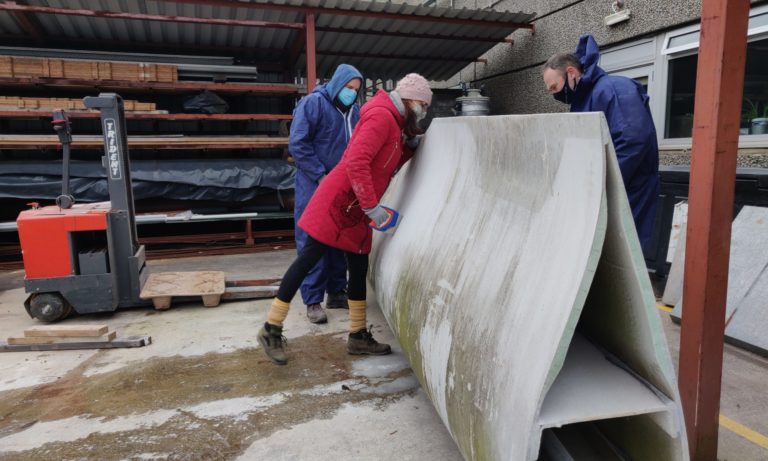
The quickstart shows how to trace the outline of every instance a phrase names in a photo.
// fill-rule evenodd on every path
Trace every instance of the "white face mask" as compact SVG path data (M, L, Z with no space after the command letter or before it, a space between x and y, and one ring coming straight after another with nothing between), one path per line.
M411 105L411 108L416 116L417 121L419 121L423 120L426 116L426 110L424 110L421 104L415 103Z

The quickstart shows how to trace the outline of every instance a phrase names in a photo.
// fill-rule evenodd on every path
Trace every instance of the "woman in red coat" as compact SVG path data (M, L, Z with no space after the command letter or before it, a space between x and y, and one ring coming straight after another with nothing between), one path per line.
M308 234L308 241L283 277L278 293L271 306L266 323L259 333L258 338L268 356L274 363L282 365L288 363L284 352L283 323L287 315L290 303L305 276L330 247L345 251L349 273L348 293L350 314L350 332L347 344L348 354L386 355L391 352L390 346L377 342L366 328L366 278L373 230L386 231L395 227L399 216L397 212L378 203L394 173L411 158L423 131L417 125L424 117L432 98L432 93L425 78L417 74L409 74L399 81L393 92L380 91L362 108L360 120L339 163L320 184L297 225Z

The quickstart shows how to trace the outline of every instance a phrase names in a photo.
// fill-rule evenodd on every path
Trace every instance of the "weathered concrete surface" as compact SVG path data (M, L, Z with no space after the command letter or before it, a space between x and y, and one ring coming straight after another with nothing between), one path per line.
M662 298L662 303L669 306L674 306L679 302L682 297L686 238L685 239L687 224L687 202L682 202L675 205L672 227L670 238L670 245L667 258L671 263L670 269ZM673 255L670 261L669 254Z
M269 300L228 303L208 309L196 302L159 313L151 309L125 310L110 316L85 316L67 320L71 323L106 323L121 334L145 334L153 336L153 345L137 349L8 353L0 354L0 460L80 460L157 459L213 460L309 459L335 460L344 452L352 459L404 458L460 460L461 456L417 382L379 311L369 308L369 318L379 339L393 343L393 356L366 358L348 356L344 348L349 316L345 310L330 310L328 326L309 325L301 302L295 303L287 321L289 365L281 368L268 362L254 337L258 327L266 316ZM293 250L267 254L188 259L151 264L154 270L208 270L224 267L232 274L268 278L282 275L295 254ZM21 304L25 296L17 281L3 280L8 290L0 293L0 337L17 335L36 322L27 317Z
M595 343L655 389L657 401L639 413L648 414L613 424L612 440L636 459L688 459L674 376L613 149L602 114L567 114L563 115L484 117L444 119L434 121L416 157L394 182L383 202L401 211L403 219L394 235L377 236L371 272L378 300L416 374L467 459L536 459L543 424L538 415L561 368L577 325ZM587 421L601 417L586 410L576 420ZM561 425L575 420L550 418L547 425Z
M723 360L722 389L720 405L721 424L719 434L717 459L721 461L768 461L768 444L764 441L768 436L768 394L765 390L768 379L768 358L759 356L729 344L725 344ZM673 323L667 312L659 309L659 313L668 341L675 368L678 369L679 363L680 326ZM741 430L730 429L722 424L722 417L740 424ZM745 429L763 437L763 442L752 437L747 437Z

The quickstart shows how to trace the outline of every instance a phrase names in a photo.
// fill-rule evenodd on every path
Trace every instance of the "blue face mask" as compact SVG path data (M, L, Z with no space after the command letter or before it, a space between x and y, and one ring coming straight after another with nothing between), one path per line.
M354 103L357 98L357 91L346 87L341 90L337 96L340 102L345 106L350 106Z

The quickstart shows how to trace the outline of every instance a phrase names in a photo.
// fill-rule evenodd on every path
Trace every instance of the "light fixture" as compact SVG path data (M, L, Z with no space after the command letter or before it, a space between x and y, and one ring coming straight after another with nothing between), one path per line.
M618 0L613 2L611 6L613 11L613 13L609 15L604 18L604 22L606 26L613 26L622 22L624 22L630 19L630 11L628 8L624 8L624 0Z

